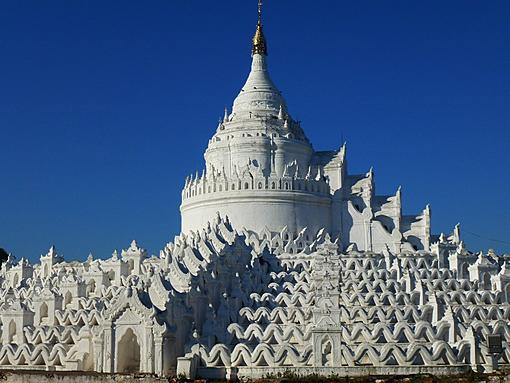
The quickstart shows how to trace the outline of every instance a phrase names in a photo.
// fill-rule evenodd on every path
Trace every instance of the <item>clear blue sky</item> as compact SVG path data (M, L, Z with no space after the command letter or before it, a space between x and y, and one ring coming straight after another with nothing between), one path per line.
M244 81L250 66L250 41L256 21L256 0L194 1L159 0L147 1L24 1L0 1L0 138L2 146L0 201L0 247L34 260L53 243L69 259L84 259L90 251L97 257L108 257L114 249L126 248L134 237L154 255L180 231L180 192L185 176L202 168L204 150L225 105L230 105ZM471 250L494 248L499 252L510 252L510 153L510 1L387 1L265 0L265 23L272 77L286 97L291 115L301 121L316 150L338 147L342 136L347 140L350 172L361 173L374 166L378 193L392 193L402 184L405 213L414 213L431 203L433 232L448 231L460 221L465 241Z

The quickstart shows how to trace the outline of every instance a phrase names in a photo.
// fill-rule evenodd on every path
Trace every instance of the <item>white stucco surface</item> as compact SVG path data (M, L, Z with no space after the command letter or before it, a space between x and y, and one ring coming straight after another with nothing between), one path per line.
M185 179L181 201L182 231L156 255L149 255L136 241L107 257L89 257L83 262L65 260L53 246L36 264L10 256L0 269L0 369L19 369L116 373L146 373L160 377L175 376L233 379L289 371L303 375L314 373L356 376L371 374L453 374L469 370L488 372L510 365L510 255L470 252L462 240L459 224L449 234L431 235L431 208L427 206L415 215L402 215L401 188L391 195L376 195L374 169L355 175L348 173L346 145L327 151L314 151L299 122L293 120L283 97L270 78L266 54L267 46L259 19L252 49L252 66L244 86L205 148L203 171Z

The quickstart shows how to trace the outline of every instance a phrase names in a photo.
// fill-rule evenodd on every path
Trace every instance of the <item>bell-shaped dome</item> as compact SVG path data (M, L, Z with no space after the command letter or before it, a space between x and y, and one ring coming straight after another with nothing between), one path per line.
M266 55L267 49L265 39L262 32L261 24L258 24L256 33L253 39L252 58L251 70L245 83L237 97L234 101L233 105L231 118L235 120L242 118L271 117L278 117L279 114L287 115L287 109L285 101L281 93L276 87L270 77L267 66L267 59Z
M251 70L245 84L237 97L234 101L232 110L231 119L235 120L260 117L264 118L277 117L282 117L282 114L287 115L286 103L281 94L274 84L269 75L267 67L267 43L263 32L262 21L262 5L259 0L258 11L258 21L255 33L252 39L252 63Z
M251 70L247 80L237 97L234 101L232 111L232 119L279 116L280 108L287 115L287 110L285 101L281 93L276 87L270 77L267 67L267 59L264 54L256 53L253 56Z

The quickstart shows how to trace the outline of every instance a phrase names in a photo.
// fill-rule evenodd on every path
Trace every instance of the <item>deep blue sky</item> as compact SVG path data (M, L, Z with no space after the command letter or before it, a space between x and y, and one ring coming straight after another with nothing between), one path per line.
M0 1L0 138L2 146L0 201L0 245L20 257L38 258L53 243L68 259L85 258L90 251L99 257L109 257L114 248L126 248L134 237L154 255L180 231L180 192L185 176L202 168L204 150L226 103L230 106L250 68L250 41L256 21L256 0L202 1L187 0L119 1L23 1ZM494 248L499 252L510 251L510 156L508 149L510 138L510 1L328 1L266 0L265 23L272 77L287 98L290 114L301 121L316 150L339 147L342 135L347 141L350 173L362 173L374 165L378 193L392 193L402 184L405 213L414 213L431 203L433 232L448 231L460 220L465 241L471 250Z

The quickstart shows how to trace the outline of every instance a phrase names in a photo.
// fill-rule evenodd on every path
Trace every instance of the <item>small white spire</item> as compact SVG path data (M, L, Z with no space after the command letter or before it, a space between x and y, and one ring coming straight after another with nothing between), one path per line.
M56 248L54 245L52 245L49 250L47 254L49 256L53 257L57 255Z
M374 170L372 165L369 170L369 171L366 176L371 179L372 179L374 175Z
M457 223L454 228L453 235L453 242L457 244L461 242L460 227L460 223Z
M344 141L339 150L340 158L341 156L342 161L345 160L346 155L346 151L347 147L346 146L346 142Z

